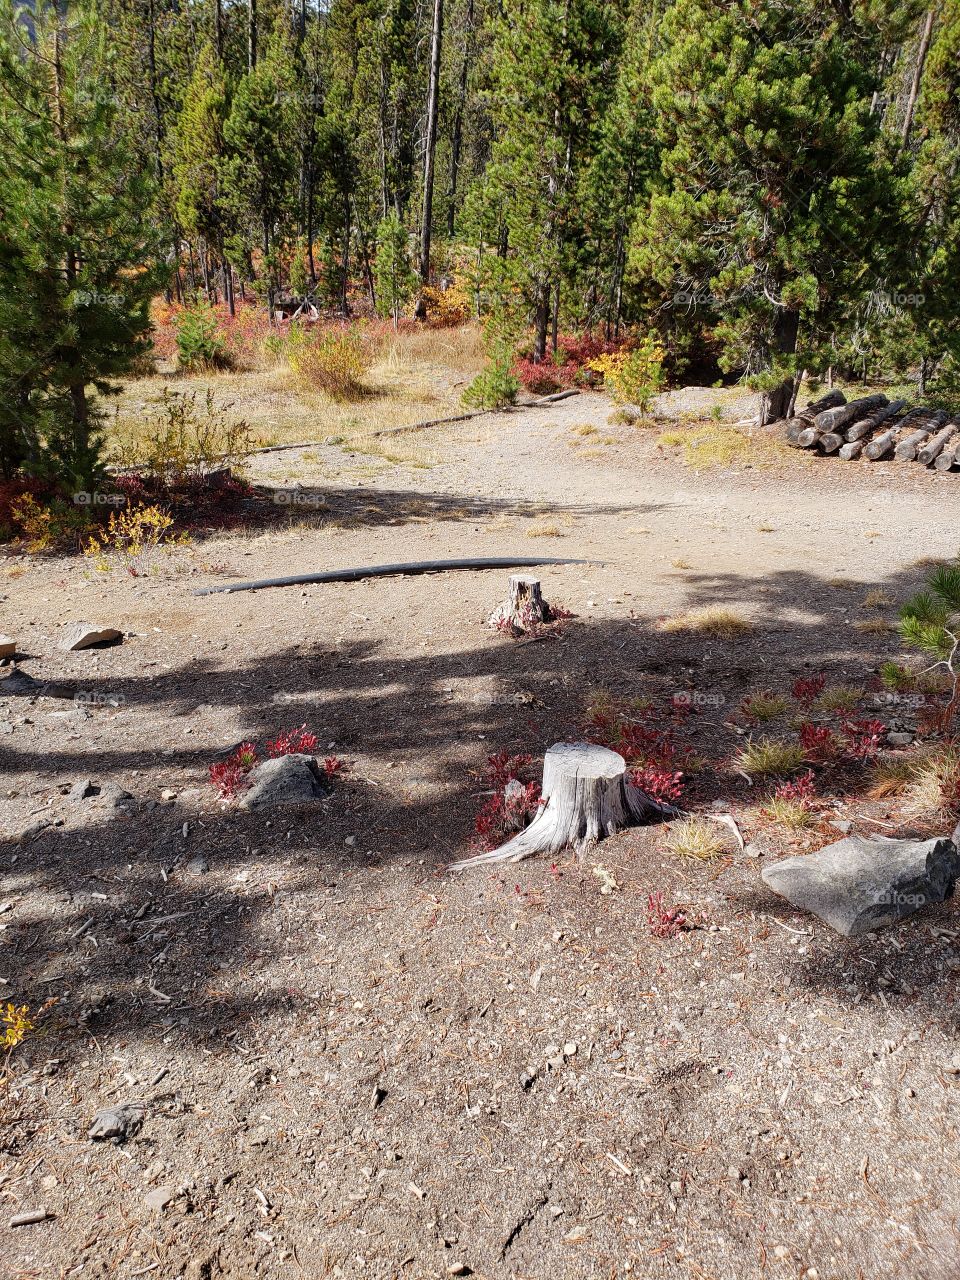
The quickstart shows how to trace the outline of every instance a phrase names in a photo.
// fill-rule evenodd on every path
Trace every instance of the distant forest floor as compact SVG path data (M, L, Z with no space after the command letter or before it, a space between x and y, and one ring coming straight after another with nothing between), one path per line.
M5 1273L17 1278L486 1277L946 1280L957 1275L960 918L953 904L923 912L884 934L848 943L771 894L759 877L765 861L855 832L903 834L920 829L861 772L820 769L814 824L791 833L762 816L763 785L737 771L734 755L753 733L789 736L789 715L758 728L740 714L751 693L782 693L817 672L890 727L913 729L911 708L884 704L875 675L882 660L902 657L895 608L921 586L927 561L958 553L960 479L898 464L847 464L788 451L770 434L716 421L700 392L668 422L625 425L598 393L410 435L365 440L298 410L280 437L339 442L255 457L248 475L279 521L202 531L148 576L90 575L81 557L7 557L0 571L0 628L19 640L21 672L59 684L60 697L1 691L0 997L47 1010L12 1056L1 1114L0 1237ZM590 699L668 707L681 694L690 712L676 731L691 750L686 807L733 814L746 839L701 862L671 855L663 825L628 830L587 853L450 875L445 865L469 852L490 754L529 753L538 767L549 744L585 733ZM592 561L539 570L545 596L574 613L558 632L517 643L485 626L507 587L506 572L463 573L194 597L199 586L395 560L540 554ZM217 799L207 769L243 739L259 742L304 723L345 766L326 801L308 812L253 815ZM142 1129L120 1147L86 1138L93 1112L121 1100L145 1104ZM78 618L123 629L122 645L62 653L58 629ZM659 939L646 923L649 894L685 911L689 930ZM744 623L732 640L671 622L718 606ZM64 792L89 777L102 796L72 803ZM13 1214L44 1208L46 1221L7 1229Z

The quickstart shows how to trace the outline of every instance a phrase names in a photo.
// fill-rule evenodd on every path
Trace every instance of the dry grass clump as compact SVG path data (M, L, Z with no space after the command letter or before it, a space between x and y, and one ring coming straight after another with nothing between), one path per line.
M819 710L826 711L853 712L859 704L865 695L864 688L840 684L824 688L816 701L816 705Z
M559 537L563 536L563 532L557 525L551 524L544 523L531 525L526 531L526 536L530 538L553 537Z
M708 469L728 465L751 456L753 450L751 440L735 428L711 425L685 430L664 431L658 438L658 443L667 447L682 447L685 465L695 469Z
M733 610L720 606L713 606L696 610L688 611L662 623L661 630L670 633L686 633L707 635L726 640L736 639L752 632L754 627L752 622Z
M776 776L780 777L788 775L801 767L805 758L802 746L797 742L789 742L764 736L757 739L750 739L735 758L736 767L751 776L763 777Z
M893 604L893 600L883 588L876 588L871 590L866 594L862 603L864 608L873 609L885 608Z
M763 722L771 721L784 713L789 705L789 701L785 696L773 694L769 692L757 692L744 699L741 708L744 714L755 720Z
M875 618L859 621L853 624L856 631L862 634L880 635L890 633L893 629L892 624L886 620L881 618Z
M872 798L882 798L892 795L901 796L903 811L906 815L925 822L955 822L960 808L960 749L954 746L941 746L912 757L882 760L873 769L873 784L869 793Z
M705 819L693 816L670 825L666 838L666 847L671 854L678 857L706 860L719 856L726 851L725 841L715 825Z
M791 831L800 831L810 826L814 820L814 815L802 800L773 796L763 806L762 814L773 824Z

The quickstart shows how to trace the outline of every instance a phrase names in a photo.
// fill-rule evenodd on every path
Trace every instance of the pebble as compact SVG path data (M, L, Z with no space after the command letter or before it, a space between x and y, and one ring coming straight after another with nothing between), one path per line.
M162 1211L173 1199L173 1192L171 1188L166 1186L161 1186L152 1191L148 1192L144 1198L144 1203L147 1208L158 1211Z
M210 871L210 864L206 857L202 855L198 855L189 861L186 866L186 870L191 874L197 876L205 874Z

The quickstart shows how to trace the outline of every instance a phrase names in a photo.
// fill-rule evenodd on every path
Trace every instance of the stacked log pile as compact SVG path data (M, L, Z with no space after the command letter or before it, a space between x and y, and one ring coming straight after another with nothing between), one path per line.
M882 394L871 395L847 402L842 393L835 391L812 403L783 425L784 440L793 447L813 450L826 455L835 454L844 461L863 459L871 462L881 460L914 461L941 471L960 470L960 415L950 416L945 411L919 406L909 409L905 400L890 401Z

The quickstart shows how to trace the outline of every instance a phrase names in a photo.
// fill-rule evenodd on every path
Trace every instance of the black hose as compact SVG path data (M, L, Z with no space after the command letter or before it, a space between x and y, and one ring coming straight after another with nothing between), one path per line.
M520 557L488 557L483 558L409 562L295 575L271 579L211 586L193 591L195 596L304 584L359 581L363 578L460 570L503 569L558 564L588 564L597 562L580 559Z

